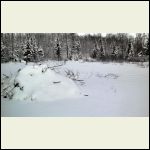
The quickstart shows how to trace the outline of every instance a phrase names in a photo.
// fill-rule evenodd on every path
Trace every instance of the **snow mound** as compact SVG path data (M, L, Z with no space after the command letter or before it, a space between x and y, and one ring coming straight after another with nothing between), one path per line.
M43 65L39 66L27 66L20 71L17 76L15 80L16 84L18 85L14 90L13 100L24 100L35 101L33 100L40 101L50 101L63 99L77 97L75 96L79 96L80 92L78 88L74 82L70 79L64 76L62 76L54 71L48 68L47 67L46 65Z

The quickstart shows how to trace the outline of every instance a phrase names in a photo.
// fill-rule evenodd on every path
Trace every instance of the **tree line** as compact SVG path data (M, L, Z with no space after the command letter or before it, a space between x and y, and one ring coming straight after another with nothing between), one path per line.
M97 61L149 61L149 34L143 33L137 33L135 37L132 36L126 33L108 34L104 37L100 34L101 33L93 35L88 34L84 36L80 36L75 33L1 33L1 62L18 61L25 60L26 63L31 62L37 62L51 59L52 60L59 60L57 61L66 60L74 60L76 61L82 59L86 61L94 60Z

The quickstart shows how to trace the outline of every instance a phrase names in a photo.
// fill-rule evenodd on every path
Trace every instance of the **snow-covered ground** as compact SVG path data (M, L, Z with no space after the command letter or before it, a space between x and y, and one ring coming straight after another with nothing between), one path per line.
M99 117L108 117L115 116L113 117L125 116L129 117L136 116L138 117L143 116L149 116L149 63L112 63L72 61L62 62L50 61L46 61L48 62L43 62L39 65L32 63L30 63L26 66L24 62L20 63L9 63L1 64L1 80L7 75L12 79L4 83L4 87L8 84L14 84L14 78L16 83L20 84L12 90L14 94L12 100L7 100L9 99L1 97L1 116L37 116L41 116L45 117L48 116L59 117L63 116L68 117L85 117L83 116L92 117L90 116ZM58 66L53 68L52 66Z

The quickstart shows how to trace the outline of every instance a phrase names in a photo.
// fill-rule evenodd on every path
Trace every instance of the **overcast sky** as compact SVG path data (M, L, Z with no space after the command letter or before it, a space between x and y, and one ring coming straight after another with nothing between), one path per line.
M90 34L92 35L97 33L78 33L78 35L82 35L81 36L83 35ZM136 33L129 33L127 34L131 35L135 37L136 35ZM102 33L101 32L102 36L106 36L107 33ZM115 34L115 33L114 32L114 34Z

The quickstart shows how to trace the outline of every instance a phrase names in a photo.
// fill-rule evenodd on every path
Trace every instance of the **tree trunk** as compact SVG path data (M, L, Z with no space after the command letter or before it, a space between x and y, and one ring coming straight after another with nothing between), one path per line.
M12 59L13 59L14 47L14 33L11 33L11 38L12 44L11 42L12 54Z
M69 52L68 44L67 39L68 41L67 34L66 36L66 46L67 56L67 60L69 57L69 53L68 50Z

